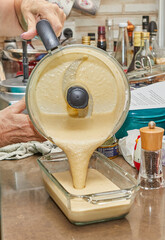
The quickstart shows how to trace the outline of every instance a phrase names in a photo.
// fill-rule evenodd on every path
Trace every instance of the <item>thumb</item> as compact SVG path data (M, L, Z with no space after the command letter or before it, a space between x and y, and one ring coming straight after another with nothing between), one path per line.
M20 101L14 104L9 107L12 112L12 113L17 114L21 113L24 109L25 111L26 106L25 102L25 98L22 98Z
M23 33L21 36L22 38L26 40L34 38L37 34L36 25L36 20L34 15L32 14L30 14L27 18L28 31Z

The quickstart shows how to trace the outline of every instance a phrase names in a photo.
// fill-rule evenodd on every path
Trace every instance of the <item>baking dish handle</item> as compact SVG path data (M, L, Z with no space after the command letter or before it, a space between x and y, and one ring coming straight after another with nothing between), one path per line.
M59 46L60 44L60 43L55 33L50 24L46 19L44 19L40 20L37 24L36 27L38 34L40 37L47 51L52 50L53 50Z
M127 200L131 199L132 195L134 192L134 190L121 190L123 191L119 190L121 191L116 191L109 193L108 192L103 194L103 193L101 194L97 193L99 194L95 194L88 196L90 195L86 196L83 196L83 199L88 202L92 204L105 204L109 203L113 201L118 201Z

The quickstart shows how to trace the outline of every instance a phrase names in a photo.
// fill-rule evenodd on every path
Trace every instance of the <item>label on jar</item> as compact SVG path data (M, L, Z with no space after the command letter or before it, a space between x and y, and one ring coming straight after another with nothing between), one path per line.
M119 152L118 143L114 143L116 144L110 145L105 146L103 145L98 148L97 147L97 151L105 155L107 158L112 159L118 156L119 154Z

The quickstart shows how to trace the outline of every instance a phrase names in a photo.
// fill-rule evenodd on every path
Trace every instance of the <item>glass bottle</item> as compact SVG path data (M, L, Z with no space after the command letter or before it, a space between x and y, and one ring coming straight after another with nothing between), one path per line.
M155 21L151 21L149 24L150 40L150 49L154 57L155 63L156 61L156 54L157 50L159 47L158 48L157 37L157 25Z
M150 36L150 49L152 53L154 58L154 63L156 61L157 53L156 53L158 48L159 48L157 41L157 38L156 33L152 33Z
M133 71L135 68L134 69L135 61L135 57L137 53L140 49L141 45L141 36L142 32L134 32L134 54L132 59L131 64L130 64L127 72Z
M135 57L135 70L138 69L143 69L143 70L150 67L151 68L154 64L154 58L152 53L150 49L149 41L150 33L148 32L142 32L142 45L140 49L137 53Z
M133 37L134 25L129 21L128 20L127 32L128 30L129 43L132 48L133 45Z
M126 70L129 64L127 63L130 62L129 57L129 43L127 29L127 25L129 24L125 23L119 23L119 35L118 39L117 44L115 55L116 60L123 66L124 70Z
M113 53L114 48L113 43L113 32L112 28L113 22L112 24L112 19L107 18L105 22L106 26L106 42L107 46L106 50L111 56Z
M97 47L101 49L106 51L106 43L105 30L105 26L99 26L98 29L98 34Z

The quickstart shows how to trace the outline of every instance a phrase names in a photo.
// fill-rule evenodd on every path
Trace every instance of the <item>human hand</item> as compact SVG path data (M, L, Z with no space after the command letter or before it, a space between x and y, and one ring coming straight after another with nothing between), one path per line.
M30 39L34 38L37 34L36 27L36 23L41 19L47 19L50 23L57 36L60 36L64 22L66 18L66 16L62 9L56 4L51 3L44 0L15 0L15 9L18 17L21 24L22 26L24 19L27 24L28 30L21 35L23 39Z
M22 112L26 107L25 103L25 99L23 97L23 99L19 101L19 102L8 107L0 111L0 147L2 147L10 144L23 142L34 141L39 141L41 142L45 140L35 129L32 124L28 115L22 113Z

